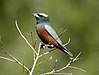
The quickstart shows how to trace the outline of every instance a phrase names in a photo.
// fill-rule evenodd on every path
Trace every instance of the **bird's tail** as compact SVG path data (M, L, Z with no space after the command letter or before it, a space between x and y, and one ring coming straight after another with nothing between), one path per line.
M67 49L62 50L69 55L71 57L73 57L73 54L66 48Z
M73 58L73 54L65 47L64 47L62 44L60 49L65 53L68 54L70 58Z

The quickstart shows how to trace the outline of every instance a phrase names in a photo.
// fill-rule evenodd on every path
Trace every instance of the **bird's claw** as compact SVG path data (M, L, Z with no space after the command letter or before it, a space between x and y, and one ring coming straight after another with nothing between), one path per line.
M43 44L42 43L41 48L45 49L46 48L53 48L54 46L55 45Z

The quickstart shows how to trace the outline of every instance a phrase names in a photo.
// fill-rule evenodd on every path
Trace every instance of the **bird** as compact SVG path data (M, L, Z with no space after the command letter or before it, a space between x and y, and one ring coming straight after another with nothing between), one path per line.
M73 55L63 44L59 37L55 31L51 26L49 16L47 14L43 13L32 13L32 17L33 15L36 19L36 31L38 35L42 42L52 48L56 48L62 51L71 57L73 57Z

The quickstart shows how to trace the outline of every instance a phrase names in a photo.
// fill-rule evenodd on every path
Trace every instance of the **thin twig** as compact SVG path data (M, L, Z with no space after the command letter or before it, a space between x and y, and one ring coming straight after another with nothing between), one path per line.
M53 69L54 72L55 70L58 59L56 59L55 62Z
M37 55L32 67L31 72L30 70L30 75L32 75L34 71L36 65L39 58L39 54L41 49L40 50L41 46L41 41L38 48L38 50Z
M51 50L44 53L40 55L39 54L39 58L50 53L51 52L55 50L56 49L51 49Z
M12 58L12 59L5 57L0 56L0 58L10 61L15 62L22 66L23 67L29 72L31 71L23 64L17 59L13 56L11 55L6 51L6 53L8 56Z
M58 37L58 38L64 33L68 30L66 29L62 32L61 33Z
M83 72L87 72L85 70L77 67L71 66L67 67L70 68L71 68L79 70Z
M0 57L0 58L8 61L14 62L16 61L9 58L1 56Z
M69 61L68 64L67 64L63 67L59 69L50 71L50 72L45 73L42 75L50 74L57 73L67 68L69 68L69 66L77 60L81 53L80 51L77 56L72 60ZM74 67L77 69L81 70L85 72L85 71L79 68ZM73 66L72 68L74 68Z
M54 39L57 40L58 40L61 35L66 32L66 28L59 36ZM52 41L48 43L49 45L54 41Z
M67 65L57 70L55 70L55 72L59 72L67 68L71 65L72 61L69 61Z
M48 59L47 59L44 61L39 62L36 66L40 65L41 64L49 61L52 60L52 56Z
M37 56L37 52L35 50L27 40L24 36L20 30L18 26L17 21L15 21L16 27L18 31L21 36L25 41L28 45L33 51L33 55L35 53Z
M7 60L12 61L17 63L23 67L29 72L31 71L23 64L16 58L9 53L7 51L3 45L2 40L0 38L0 43L2 48L4 52L2 53L4 53L11 58L13 59L11 59L4 57L1 56L1 58Z
M80 56L82 52L80 51L77 56L73 59L73 62L77 61L79 58L78 57Z
M56 72L58 72L63 70L67 68L72 64L70 63L74 63L78 58L81 54L81 52L79 52L77 56L72 60L70 60L66 66L60 69L56 70Z
M71 39L69 38L67 43L64 44L64 46L67 46L69 44Z
M30 73L30 70L23 64L17 59L13 56L12 55L8 55L16 61L16 63L17 63L23 67Z
M72 73L46 73L44 74L40 74L43 75L72 75Z

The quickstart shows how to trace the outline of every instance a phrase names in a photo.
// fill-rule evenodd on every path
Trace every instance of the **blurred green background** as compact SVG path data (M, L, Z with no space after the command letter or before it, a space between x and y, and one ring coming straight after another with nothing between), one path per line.
M69 73L73 73L73 75L99 75L99 30L99 1L97 0L0 0L0 35L2 38L2 40L7 51L14 56L19 59L19 60L30 68L31 68L33 62L33 58L32 51L27 45L24 41L20 36L15 26L15 20L19 21L18 22L18 24L21 30L24 35L29 41L32 45L32 41L30 36L25 33L30 33L32 29L33 34L33 38L34 40L36 39L40 40L37 35L35 31L35 27L36 21L34 17L33 18L32 13L39 12L43 12L49 15L52 26L56 31L58 35L60 32L61 28L63 32L64 28L68 30L60 37L64 44L65 43L67 42L69 37L71 38L71 41L67 47L75 56L81 51L82 51L82 53L80 57L82 57L82 60L80 60L72 64L74 66L79 67L87 71L85 73L78 70L72 69L63 70L65 71L63 72ZM66 55L59 50L56 50L45 56L38 61L38 62L43 61L50 58L51 55L53 58L52 60L42 64L38 67L36 68L35 72L38 72L34 74L36 75L40 75L40 73L43 73L52 70L53 67L55 62L54 63L55 59L58 59L58 64L57 62L56 68L59 68L63 66L67 63L68 59ZM23 75L22 67L15 63L1 59L0 60L0 75ZM5 56L1 53L0 51L0 55Z

